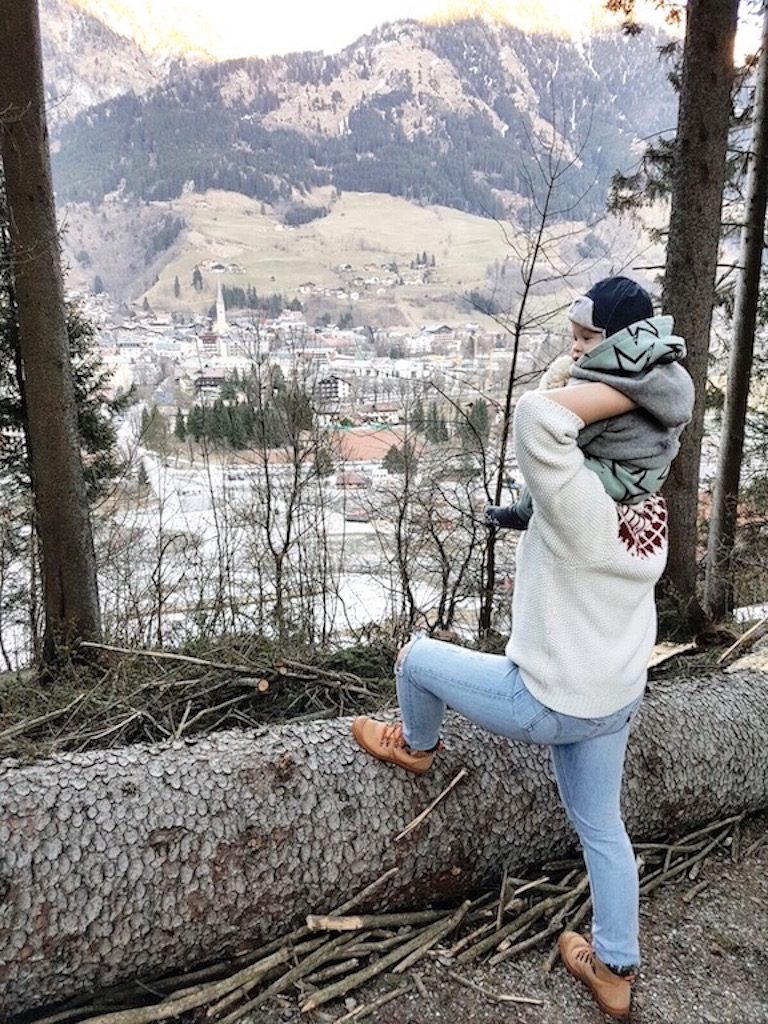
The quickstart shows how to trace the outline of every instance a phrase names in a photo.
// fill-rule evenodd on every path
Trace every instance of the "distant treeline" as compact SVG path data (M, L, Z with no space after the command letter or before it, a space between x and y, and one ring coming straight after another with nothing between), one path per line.
M189 438L197 442L223 443L237 450L255 446L262 448L279 448L296 443L299 433L313 429L314 420L310 398L304 388L292 382L288 383L277 367L273 367L267 376L263 376L257 371L239 373L235 371L228 377L221 389L220 396L211 404L196 403L185 416L181 410L177 411L174 430L175 437L183 441Z
M328 208L324 206L319 207L302 204L291 204L283 215L283 222L289 226L299 226L327 216L329 212Z
M284 309L301 312L304 308L297 298L286 300L285 296L278 293L273 293L269 295L259 295L254 287L250 285L244 288L239 286L222 286L222 294L226 310L239 309L257 310L272 318L279 316ZM216 309L215 304L209 310L209 316L215 316Z
M168 213L163 218L160 224L151 235L145 252L145 265L149 264L157 254L166 250L171 246L181 232L186 226L184 219Z

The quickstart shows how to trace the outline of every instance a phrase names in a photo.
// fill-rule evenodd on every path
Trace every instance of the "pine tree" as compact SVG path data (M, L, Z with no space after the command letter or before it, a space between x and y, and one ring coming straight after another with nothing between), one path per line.
M410 424L413 430L419 433L423 433L426 425L424 408L422 398L418 397L415 402L410 417Z
M487 441L490 427L489 420L488 404L484 399L480 398L473 403L470 418L470 422L476 435L480 441Z
M697 390L693 416L683 435L679 452L663 490L669 506L669 555L659 594L671 601L684 625L693 634L701 629L706 619L697 597L699 477L710 331L715 287L731 101L731 88L734 76L733 49L737 20L738 0L688 0L687 14L668 239L661 309L674 317L677 332L687 340L688 350L685 363Z
M181 288L179 279L178 274L174 280L174 286L173 286L175 298L178 299L181 294Z
M227 408L229 419L229 430L227 439L232 448L236 450L240 450L246 446L247 439L239 404Z
M199 267L195 267L192 276L192 285L195 291L201 291L204 285L203 280L202 274Z
M226 401L231 402L236 401L237 389L236 382L231 374L224 382L221 387L220 392L221 398Z
M404 474L406 466L406 457L401 449L395 445L392 445L385 454L382 463L383 468L389 473L396 474Z
M321 446L316 449L315 456L314 467L317 474L322 477L327 477L333 474L334 470L334 462L332 454L328 447Z
M212 440L219 441L228 440L231 429L231 423L228 409L224 404L221 399L216 399L211 410L210 425L208 435Z
M168 426L166 421L157 406L153 405L149 413L145 408L142 412L142 427L141 440L143 445L154 450L163 450L168 436Z
M756 327L760 302L760 289L768 199L768 5L763 14L762 41L756 81L751 142L747 158L744 219L741 233L739 269L735 292L733 330L722 424L721 443L709 524L705 600L708 613L713 618L722 618L733 605L735 589L734 552L736 540L740 487Z
M39 4L20 1L0 8L0 34L4 42L0 73L0 158L3 168L2 232L6 293L13 320L9 332L16 353L27 455L30 461L37 534L42 558L46 634L43 654L48 665L57 663L60 644L72 650L78 640L100 640L101 624L95 554L82 455L75 382L71 356L46 119Z
M191 435L194 441L198 443L203 436L204 426L204 416L203 411L200 405L195 404L190 411L187 418L186 427L187 436Z
M254 432L254 415L253 410L248 402L242 402L237 405L236 410L242 426L242 430L245 443L243 447L253 440Z
M186 439L187 433L185 425L185 420L181 409L177 408L175 423L174 434L177 439L183 443Z
M436 401L430 403L426 419L425 434L427 440L434 442L440 441L440 426Z

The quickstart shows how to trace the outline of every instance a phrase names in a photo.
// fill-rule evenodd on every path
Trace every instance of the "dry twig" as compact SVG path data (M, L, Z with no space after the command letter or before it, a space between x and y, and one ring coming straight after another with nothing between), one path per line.
M306 920L307 928L311 931L350 931L383 927L388 928L406 925L430 923L445 917L445 911L427 910L423 911L350 916L326 915L308 915Z
M434 936L441 937L447 934L456 927L466 913L470 902L466 902L449 918L432 925L403 945L361 970L331 986L314 993L301 1006L302 1013L315 1009L324 1003L343 995L393 966L414 952L424 950L425 944Z
M127 648L88 641L81 641L80 647L131 656L152 658L159 660L168 660L223 670L253 675L255 667L254 665L247 666L213 661L166 651L157 651Z
M410 987L409 983L401 986L384 994L377 999L366 1005L360 1006L343 1015L335 1020L334 1024L342 1024L347 1021L360 1020L407 992Z
M86 693L80 693L69 704L62 708L54 710L48 713L16 724L0 732L0 742L20 735L33 729L38 726L51 722L63 716L78 705L85 697Z
M494 1002L523 1004L540 1006L544 1004L542 1000L529 997L504 994L494 992L470 980L463 977L457 972L449 970L448 975L460 984L475 991Z
M447 787L415 818L395 837L394 842L398 842L412 831L418 827L435 808L454 788L467 774L466 768L462 768Z
M751 647L768 631L768 615L741 635L727 650L722 653L718 659L718 665L723 665L733 660L734 656Z

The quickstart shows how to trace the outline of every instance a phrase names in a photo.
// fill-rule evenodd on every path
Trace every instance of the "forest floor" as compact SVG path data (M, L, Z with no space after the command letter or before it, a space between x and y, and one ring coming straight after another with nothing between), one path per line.
M758 815L744 821L739 846L747 855L735 860L727 850L708 857L695 884L684 876L681 882L666 884L641 900L642 969L633 994L631 1024L768 1024L768 815ZM546 945L496 966L448 964L439 951L415 966L409 975L385 976L342 1001L307 1015L298 1013L296 997L275 1002L242 1019L243 1024L289 1024L364 1020L376 1024L598 1024L607 1020L582 986L567 973L559 961L549 973L542 968L551 947ZM362 1011L390 991L404 986L404 976L408 987L399 997L365 1015ZM539 1001L535 1005L500 1000L506 995ZM702 889L691 899L687 898L694 889Z

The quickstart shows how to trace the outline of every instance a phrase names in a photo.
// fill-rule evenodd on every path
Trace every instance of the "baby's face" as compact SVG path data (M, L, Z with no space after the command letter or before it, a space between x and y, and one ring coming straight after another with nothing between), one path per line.
M592 331L578 324L571 322L572 338L572 342L570 350L570 356L575 361L596 347L604 339L604 333L601 331Z

